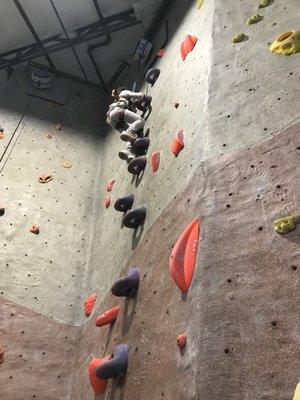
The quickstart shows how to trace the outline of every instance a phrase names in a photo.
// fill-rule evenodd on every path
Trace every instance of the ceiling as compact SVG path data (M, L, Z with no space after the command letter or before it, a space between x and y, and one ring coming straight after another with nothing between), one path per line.
M13 66L26 62L30 58L39 63L49 66L49 61L52 67L85 80L100 84L99 73L105 84L109 81L124 59L128 60L133 56L138 43L150 26L164 0L29 0L6 0L0 2L1 24L1 30L6 34L0 36L0 58L4 53L4 58L0 59L0 69L7 69L11 63ZM31 45L30 52L38 40L43 41L55 35L60 35L58 45L65 43L64 48L53 51L53 46L48 57L37 57L36 48L24 58L24 50L18 54L18 58L14 59L16 53L5 55L6 52L10 52L18 48ZM111 33L109 45L95 49L91 51L96 63L96 68L88 54L88 46L100 43L106 38L100 35L103 25L100 21L101 15L106 19L110 18L109 26L117 32ZM85 26L95 23L99 32L99 37L92 40L89 34L85 36L83 41L70 47L67 36L71 39L79 37L74 31ZM43 43L44 49L49 49L53 42ZM125 12L129 15L122 14L119 20L114 21L114 16ZM40 46L37 51L42 51ZM97 13L97 4L99 8Z

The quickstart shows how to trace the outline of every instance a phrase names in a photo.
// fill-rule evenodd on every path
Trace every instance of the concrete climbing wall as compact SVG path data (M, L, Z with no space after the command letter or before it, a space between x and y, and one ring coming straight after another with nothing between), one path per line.
M296 0L271 1L270 6L259 10L264 19L251 27L245 24L246 19L257 11L257 3L252 0L231 2L207 1L197 10L194 1L178 0L169 15L170 39L165 48L165 55L154 64L162 70L161 75L153 89L144 84L141 75L137 77L138 89L153 95L153 110L146 124L150 131L150 151L162 150L160 171L153 175L148 166L140 181L133 180L126 170L126 164L116 157L123 144L114 132L103 125L105 102L86 89L75 86L67 105L63 108L35 99L28 106L29 98L24 95L26 84L22 71L1 88L1 123L5 128L5 139L0 142L3 151L14 131L13 149L1 162L1 203L7 208L0 220L3 243L1 250L1 345L5 350L5 361L0 366L0 397L6 399L95 399L87 377L87 367L91 358L110 353L117 343L129 344L129 369L125 378L110 382L106 394L99 398L114 400L162 399L195 400L205 398L214 400L291 399L299 377L299 302L298 265L299 229L286 236L278 236L271 227L274 219L299 210L299 170L297 162L299 157L298 54L286 57L271 53L267 47L279 33L296 27L299 10ZM178 237L186 225L196 216L201 219L201 237L194 279L188 295L183 297L168 273L168 258ZM106 211L103 204L106 181L116 179L111 199L133 192L135 196L134 207L146 203L148 211L144 229L137 236L130 230L121 227L121 215L111 207ZM136 298L132 301L114 298L109 291L113 282L132 265L140 266L141 282ZM95 316L118 304L122 307L116 323L113 327L95 328ZM186 147L176 160L170 153L169 147L176 130L185 129ZM180 58L179 47L186 34L198 36L198 43L184 63ZM98 298L92 317L83 325L83 299L95 292ZM188 340L185 352L180 353L176 345L176 336L187 331ZM118 82L132 85L137 70L134 65ZM53 173L55 179L44 186L36 181L40 173ZM27 231L32 222L41 225L40 236L34 236ZM242 30L246 36L244 43L232 44L231 38ZM64 161L73 162L72 170L61 168ZM61 132L53 129L56 122L63 124Z

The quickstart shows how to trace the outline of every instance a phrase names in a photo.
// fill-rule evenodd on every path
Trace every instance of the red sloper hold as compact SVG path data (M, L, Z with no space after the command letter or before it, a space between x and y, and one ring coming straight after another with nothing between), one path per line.
M183 129L179 131L178 131L175 136L171 144L170 148L172 153L177 157L184 147L184 131Z
M187 334L185 333L183 334L178 335L177 340L177 345L180 349L184 349L186 346L187 338Z
M97 298L97 294L93 294L85 300L84 305L84 311L86 316L90 316L93 310L93 308Z
M113 179L109 181L108 182L106 186L106 190L107 192L111 192L113 188L115 181L115 179Z
M195 218L185 229L177 241L174 247L169 260L169 270L173 279L182 292L187 292L190 286L193 276L195 268L200 229L200 222L198 218Z
M111 195L110 197L109 195L105 197L104 202L106 209L108 209L111 203Z
M110 356L108 356L102 359L92 359L90 363L89 362L88 372L91 385L96 395L99 395L104 393L106 389L108 381L108 380L99 379L96 375L96 369L101 365L107 362L110 358Z
M180 52L181 50L181 56L184 62L189 53L193 50L198 40L198 38L194 36L190 35L187 35L184 41L182 42Z
M157 152L153 152L151 156L151 169L154 174L157 170L158 170L160 162L161 152L159 151L155 151Z
M99 327L103 326L107 324L111 324L115 322L117 318L120 308L120 306L116 306L108 310L97 318L96 321L96 326Z

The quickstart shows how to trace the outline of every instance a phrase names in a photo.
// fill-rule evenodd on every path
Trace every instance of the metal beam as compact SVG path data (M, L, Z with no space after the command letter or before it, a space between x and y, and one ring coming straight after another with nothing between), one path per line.
M43 56L45 54L50 54L70 47L70 45L75 46L102 37L106 37L106 30L111 34L130 27L140 24L140 21L137 20L135 16L134 10L129 10L129 11L105 18L106 29L104 28L101 22L99 22L81 27L75 30L75 36L69 40L61 36L62 34L55 35L37 43L25 46L0 54L0 70Z
M13 0L20 13L24 20L27 26L31 32L36 42L41 43L40 39L31 22L28 17L19 0ZM49 55L46 54L45 56L49 64L52 68L55 68L55 66Z

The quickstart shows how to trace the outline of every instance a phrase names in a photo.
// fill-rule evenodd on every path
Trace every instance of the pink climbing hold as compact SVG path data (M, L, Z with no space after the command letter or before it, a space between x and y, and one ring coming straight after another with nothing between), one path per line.
M93 294L85 300L84 305L84 311L86 316L90 316L93 310L93 308L97 298L97 294Z
M163 48L161 49L157 52L157 56L160 57L161 57L165 54L165 50Z
M172 153L177 157L184 147L184 131L182 128L181 130L177 132L171 144L171 146L170 148Z
M106 186L106 190L107 192L111 192L113 188L115 181L115 179L113 179L109 181Z
M187 56L194 48L198 40L198 38L194 36L190 35L187 35L181 45L181 48L180 48L182 60L185 61L185 60Z
M102 359L92 359L89 364L88 370L89 378L91 385L96 395L100 395L104 393L106 389L108 381L107 379L100 379L96 376L96 372L97 368L108 361L109 361L110 357L111 356L108 356Z
M161 152L159 151L155 151L157 152L153 152L151 156L151 169L154 174L157 170L158 170L160 162Z
M106 209L108 209L111 203L111 196L109 195L105 197L104 202Z

